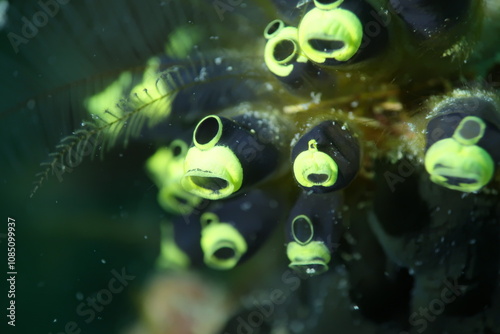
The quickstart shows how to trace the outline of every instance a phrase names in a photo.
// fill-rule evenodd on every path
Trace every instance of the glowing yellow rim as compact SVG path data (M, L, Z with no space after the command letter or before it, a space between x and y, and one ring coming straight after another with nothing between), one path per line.
M279 19L275 19L268 24L264 30L264 36L267 40L268 39L275 37L285 26L285 24L283 21ZM278 22L278 28L273 33L269 34L268 32L271 27Z
M196 147L191 147L188 151L185 161L184 168L185 173L181 180L181 184L186 191L203 198L214 200L224 198L239 190L243 182L243 170L238 158L229 147L223 146L216 146L207 150L201 150ZM193 182L193 177L214 178L218 178L227 182L227 187L216 190L202 187Z
M211 148L215 146L218 142L219 141L221 136L222 136L223 127L221 119L218 116L214 115L209 115L202 119L197 125L193 133L193 142L196 147L202 150L206 150ZM196 141L196 134L200 126L205 120L210 119L208 118L213 118L217 121L218 125L218 130L216 134L209 142L205 144L201 144Z
M204 261L207 266L216 269L227 270L233 268L239 261L242 255L246 253L248 247L246 241L235 227L227 223L221 223L216 215L212 213L206 213L201 216L202 234L200 242L204 255ZM220 259L214 256L215 252L223 247L227 247L233 249L235 255L233 257L226 259ZM206 222L210 220L210 224Z
M188 148L188 144L184 141L180 139L175 139L177 140L172 141L170 145L169 144L169 148L172 153L172 157L177 158L185 156L187 152ZM180 154L176 156L174 155L174 151L176 147L179 147L181 150Z
M187 214L191 212L193 208L197 206L202 199L189 193L182 187L180 181L184 173L184 161L188 148L187 143L180 139L176 139L167 147L160 148L146 161L146 168L155 183L159 189L157 197L158 202L163 209L167 211L179 214ZM181 152L176 156L174 156L174 151L178 146ZM177 198L183 199L186 203L177 200Z
M472 116L467 116L462 120L456 129L453 135L453 138L462 144L467 145L473 145L477 143L484 135L485 129L486 129L486 125L482 119L478 117ZM461 131L467 122L473 122L477 124L479 128L479 133L475 137L471 138L466 138L461 135Z
M495 165L490 155L483 148L473 145L464 145L451 138L446 138L435 143L427 150L424 161L426 170L430 175L431 181L447 188L464 192L471 192L478 191L492 179L494 173ZM475 180L474 184L462 183L458 185L453 185L448 183L447 177L455 177ZM443 164L443 168L438 166Z
M327 270L328 270L328 263L330 262L331 258L330 252L324 243L320 241L313 241L305 245L301 245L295 242L290 242L287 246L287 256L291 262L289 265L290 269L299 270L306 266L317 265L315 266L320 266L324 269L313 274L318 274Z
M297 58L295 61L304 63L307 62L307 58L300 55L298 40L297 28L293 27L284 27L277 34L266 43L264 54L264 58L266 65L273 74L282 77L287 77L293 71L294 65L292 62L296 56ZM284 60L279 61L274 58L274 51L277 45L284 41L290 41L294 46L294 52Z
M328 155L318 150L316 140L313 139L308 142L308 150L302 152L298 155L293 163L293 167L294 175L298 183L304 187L322 186L327 187L334 185L338 177L338 166L334 160ZM312 182L307 177L312 174L321 174L328 175L328 179L323 182L317 183Z
M292 222L292 235L294 239L297 243L301 245L305 245L311 241L313 237L314 233L314 230L313 225L310 219L305 215L297 215ZM295 234L295 232L294 227L297 220L300 219L300 218L305 220L308 224L310 226L311 232L311 233L308 239L304 242L300 241Z
M314 8L305 15L300 23L298 30L298 37L300 48L311 61L321 64L328 59L334 59L338 61L346 61L355 55L361 45L363 37L363 27L360 21L356 15L350 11L339 8L328 10ZM310 45L309 41L314 39L333 41L340 41L344 43L343 47L337 50L329 52L327 51L319 51L315 49Z

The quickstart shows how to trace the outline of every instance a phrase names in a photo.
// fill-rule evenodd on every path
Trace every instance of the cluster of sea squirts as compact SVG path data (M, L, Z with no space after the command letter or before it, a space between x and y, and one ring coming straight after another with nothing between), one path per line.
M205 265L215 269L231 269L252 255L281 221L285 221L286 252L292 269L308 275L318 275L328 270L333 253L353 223L344 213L345 204L355 207L348 199L352 184L368 185L367 192L373 193L369 220L374 232L401 266L414 266L414 257L398 253L402 246L391 239L407 226L413 231L428 232L433 224L448 224L453 228L464 224L473 218L435 217L430 213L449 199L448 207L455 208L461 205L477 213L474 219L486 219L486 214L478 213L475 200L459 202L463 195L478 196L480 202L495 205L487 195L484 201L481 194L494 195L500 155L500 101L497 91L478 83L488 73L474 65L477 54L489 49L487 34L493 28L490 17L495 15L493 2L468 0L457 1L363 0L315 0L311 1L275 1L279 9L279 18L270 22L264 30L265 47L260 52L274 83L281 86L279 102L244 101L202 118L188 135L158 150L147 162L147 170L159 188L158 200L163 209L175 215L166 226L160 261L171 266ZM409 162L411 172L401 172L401 161ZM467 76L473 79L458 85L456 79ZM400 219L416 211L416 215L407 221ZM396 189L406 181L404 191Z

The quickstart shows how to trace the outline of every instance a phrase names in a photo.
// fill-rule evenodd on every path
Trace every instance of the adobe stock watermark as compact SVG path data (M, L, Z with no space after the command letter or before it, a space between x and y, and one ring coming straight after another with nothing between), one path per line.
M462 295L464 287L459 285L456 279L454 281L448 280L444 281L445 287L441 290L440 297L430 301L427 307L419 307L418 311L412 313L409 318L409 324L413 327L418 327L416 330L417 333L423 333L427 329L429 322L435 321L438 316L443 313L447 305L455 301L458 296ZM403 331L399 334L410 334L409 332Z
M213 0L212 5L220 20L223 21L224 19L224 14L229 11L229 12L233 12L237 7L241 7L244 5L243 0Z
M248 313L247 317L238 316L236 320L238 324L237 326L236 333L232 332L225 332L222 334L252 334L257 333L257 329L264 324L265 320L273 315L277 306L284 304L291 293L299 288L301 284L301 280L296 272L289 269L282 274L281 279L287 290L276 288L270 291L268 299L263 299L257 300L256 298L252 298L253 300L249 302L250 306L254 310Z
M34 13L30 19L24 16L21 18L22 26L19 33L9 32L7 36L11 45L17 55L20 45L27 44L32 39L36 37L40 29L47 25L50 19L56 16L60 10L60 6L68 4L70 0L39 0L37 3L40 9L40 10Z
M102 312L106 306L110 304L113 300L113 296L121 293L128 286L130 281L134 280L135 276L127 274L125 268L122 268L120 272L116 271L115 269L111 270L112 277L109 281L106 287L100 290L93 296L88 297L76 306L76 314L84 319L85 324L91 323L96 317L96 313ZM77 321L68 321L65 325L63 330L54 334L79 334L83 332ZM52 334L52 332L48 333Z
M398 161L397 171L384 171L384 177L392 193L396 190L396 186L398 183L402 183L414 173L417 169L414 162L408 159L404 158Z

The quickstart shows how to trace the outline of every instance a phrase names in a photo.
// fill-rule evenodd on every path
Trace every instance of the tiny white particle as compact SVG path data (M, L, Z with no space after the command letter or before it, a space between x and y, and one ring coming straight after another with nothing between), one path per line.
M319 104L321 101L321 95L323 95L319 92L320 93L311 92L310 97L311 95L311 102L315 104Z

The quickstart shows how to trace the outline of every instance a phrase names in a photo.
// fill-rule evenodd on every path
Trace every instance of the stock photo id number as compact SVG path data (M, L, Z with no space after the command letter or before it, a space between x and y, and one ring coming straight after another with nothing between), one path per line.
M8 325L14 327L16 323L16 277L17 273L16 268L16 223L15 219L8 217L7 222L7 233L5 239L7 243L7 277L8 287L7 298L9 302L8 304L7 311Z

